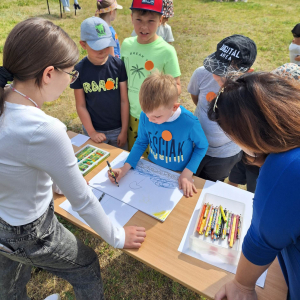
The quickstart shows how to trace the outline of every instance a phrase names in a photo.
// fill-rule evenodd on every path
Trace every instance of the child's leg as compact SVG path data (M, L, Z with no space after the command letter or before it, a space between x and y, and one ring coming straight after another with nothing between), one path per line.
M115 147L119 147L117 142L119 134L121 133L121 128L122 130L121 126L120 128L108 131L102 132L100 133L104 133L106 135L107 141L108 144L113 146ZM127 150L128 150L128 143L127 143L120 149Z
M2 229L0 226L0 242L11 249L17 252L10 254L2 254L12 260L26 264L30 264L44 269L66 280L72 284L77 300L95 300L104 299L103 288L98 258L95 252L90 248L86 246L62 225L58 222L54 212L54 206L52 202L45 214L35 221L27 225L15 227L9 225L2 220ZM18 289L24 290L27 281L24 280L23 286L18 286ZM1 297L1 299L15 299L10 297ZM14 272L16 279L19 272ZM25 272L21 275L26 277ZM16 299L27 299L25 297Z
M242 154L242 150L241 152L231 157L223 158L217 158L206 155L201 162L196 173L196 176L202 178L206 180L217 181L217 180L222 181L223 181L228 177L231 170L236 163L241 160Z
M129 117L128 134L128 149L131 150L134 144L137 137L139 121L139 119L135 118L134 117L130 115Z
M129 118L128 139L128 150L130 151L132 148L136 140L138 131L139 119L135 118L134 117L130 115ZM147 158L150 152L149 144L143 155L146 159Z

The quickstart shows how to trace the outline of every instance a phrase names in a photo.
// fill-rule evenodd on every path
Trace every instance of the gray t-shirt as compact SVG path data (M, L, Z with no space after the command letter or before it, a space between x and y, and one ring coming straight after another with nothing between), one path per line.
M216 122L210 121L207 116L208 104L208 99L213 99L218 92L220 88L218 84L214 79L212 73L208 72L203 66L195 70L192 76L188 86L188 92L194 95L198 95L198 103L194 115L198 117L205 134L208 141L209 145L206 155L213 157L224 158L233 156L237 154L241 151L240 147L230 140Z

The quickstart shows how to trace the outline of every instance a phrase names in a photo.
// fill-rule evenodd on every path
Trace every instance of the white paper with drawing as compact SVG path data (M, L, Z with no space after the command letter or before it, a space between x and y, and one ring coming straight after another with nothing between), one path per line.
M131 169L119 182L119 187L109 181L107 172L109 167L105 168L89 181L90 185L148 214L162 221L164 221L182 197L183 193L179 190L178 183L179 174L156 165L150 162L140 159L140 160L135 169ZM122 152L117 158L110 163L113 169L122 167L127 159L128 153Z

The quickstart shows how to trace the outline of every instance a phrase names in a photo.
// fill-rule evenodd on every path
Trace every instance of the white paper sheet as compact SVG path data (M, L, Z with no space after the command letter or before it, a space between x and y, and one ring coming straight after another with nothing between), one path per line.
M213 194L218 196L228 198L245 204L244 223L242 230L241 239L241 243L244 238L251 223L252 216L253 210L253 193L248 192L244 190L231 186L222 182L212 182L207 180L205 184L189 223L187 227L179 247L178 251L186 254L232 273L236 274L236 266L228 264L222 262L214 255L207 254L205 255L197 253L189 249L189 238L192 233L194 229L194 225L197 219L201 205L203 201L204 195L207 193ZM267 271L265 271L260 277L257 281L258 286L263 288L266 280Z
M90 137L85 135L79 134L78 135L72 138L71 141L72 144L78 147L82 146L82 145L90 139Z
M101 204L106 214L109 218L114 226L123 227L131 218L138 210L106 194L101 200ZM85 224L89 226L79 215L77 212L73 211L72 207L69 201L65 200L60 206L62 208L79 220ZM97 189L91 188L98 200L103 193Z
M135 169L129 170L127 174L123 177L119 183L119 187L115 184L109 181L107 172L109 167L105 168L89 181L90 186L100 190L116 198L161 221L164 221L182 197L183 193L179 190L178 183L179 174L156 165L147 161L141 159ZM110 163L113 168L119 168L123 166L129 153L122 152L117 158Z

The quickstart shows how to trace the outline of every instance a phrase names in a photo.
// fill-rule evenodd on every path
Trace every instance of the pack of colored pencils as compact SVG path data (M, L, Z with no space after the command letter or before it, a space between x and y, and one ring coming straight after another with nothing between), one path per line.
M239 239L241 231L241 216L233 213L226 209L221 206L214 206L208 203L205 203L200 211L200 214L197 223L196 232L201 235L205 235L205 237L210 236L212 240L223 239L223 240L227 238L229 246L232 248L236 240Z
M77 159L78 166L82 175L85 175L95 168L97 165L107 158L110 154L110 153L104 150L88 144L77 152L76 151L75 155Z

